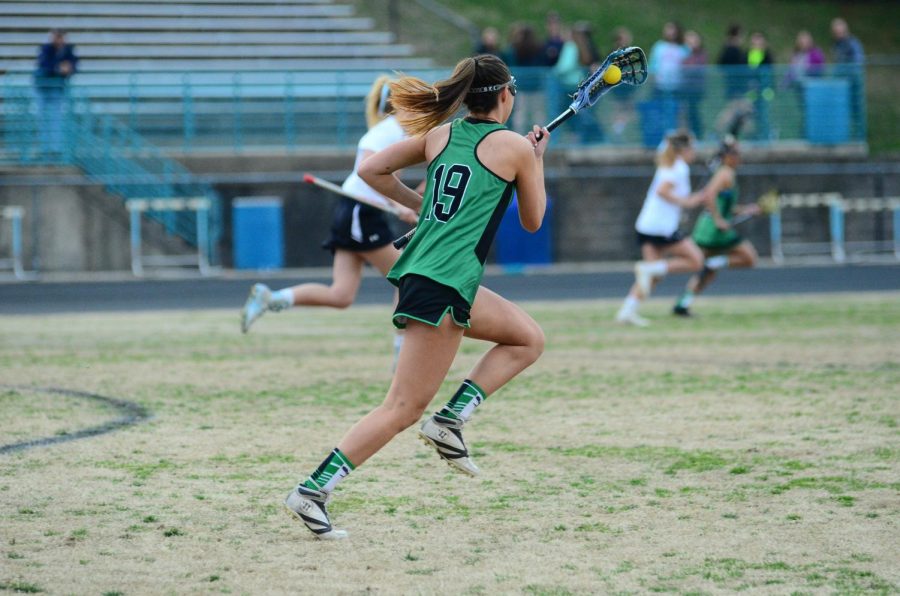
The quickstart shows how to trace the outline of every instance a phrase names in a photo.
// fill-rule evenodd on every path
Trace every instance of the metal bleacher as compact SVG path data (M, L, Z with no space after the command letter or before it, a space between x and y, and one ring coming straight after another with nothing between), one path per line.
M92 110L113 116L156 145L190 151L225 147L240 151L245 143L289 147L301 136L309 143L345 146L365 128L362 115L347 121L347 102L363 96L376 75L397 70L411 72L433 67L432 60L415 56L413 46L396 43L393 33L375 31L372 19L356 16L354 6L328 0L42 0L22 1L0 0L0 71L9 71L3 79L7 88L29 87L37 50L51 28L64 29L79 58L79 72L68 85L73 97L90 102Z
M281 151L301 135L305 142L349 146L364 126L361 110L352 124L340 113L348 111L347 101L364 96L376 74L397 69L410 71L432 67L431 60L415 56L412 46L397 43L393 34L375 30L372 19L356 16L354 6L323 0L0 0L0 163L74 165L123 199L205 197L210 200L209 246L201 250L215 262L215 245L221 230L220 204L214 189L198 181L167 151L241 149L241 143L266 145ZM49 154L39 141L42 119L33 78L39 46L47 42L49 29L63 28L79 59L78 73L70 79L65 95L65 148ZM153 212L147 213L190 244L204 244L196 235L195 213Z
M391 68L423 68L432 65L428 59L415 58L412 46L394 43L392 34L374 31L372 19L356 17L352 6L332 3L328 0L245 0L240 2L199 0L151 2L67 1L38 1L20 2L0 0L0 69L15 72L31 71L37 49L51 27L68 31L69 42L76 45L81 62L81 73L99 73L163 71L172 73L206 71L244 72L254 70L322 70L353 67Z

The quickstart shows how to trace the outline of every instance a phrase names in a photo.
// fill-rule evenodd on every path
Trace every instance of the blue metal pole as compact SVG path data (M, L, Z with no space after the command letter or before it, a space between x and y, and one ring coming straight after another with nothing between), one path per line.
M771 253L773 261L777 263L783 263L784 259L782 244L782 234L781 217L780 212L775 212L770 215L770 235Z
M284 102L284 119L286 146L290 149L294 149L296 141L296 133L293 109L293 78L292 73L287 73L285 81Z
M846 254L844 246L844 212L843 207L840 201L835 200L829 205L832 254L834 260L840 263L844 262L846 258Z
M22 219L23 209L20 207L15 207L12 213L12 247L13 265L14 273L17 278L23 279L25 276L23 265Z
M190 77L189 73L183 74L183 147L185 152L189 152L191 148L194 136L194 119L192 105L192 97Z
M235 152L240 154L242 147L242 129L241 106L241 77L239 73L235 73L233 77L233 101L234 105L233 114L233 140Z
M141 247L140 212L135 205L127 205L129 209L130 219L130 234L131 256L131 266L133 274L138 277L142 276L143 272L141 258Z
M895 258L900 259L900 207L896 206L892 210L893 216L893 227L894 249Z
M198 208L196 212L197 236L198 258L198 265L201 275L209 275L209 237L208 233L209 219L209 207L207 206L202 208Z

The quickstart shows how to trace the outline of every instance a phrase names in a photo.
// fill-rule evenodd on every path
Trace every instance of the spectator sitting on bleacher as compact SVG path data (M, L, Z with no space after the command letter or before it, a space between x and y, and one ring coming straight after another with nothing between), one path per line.
M688 49L684 46L682 29L676 22L666 22L663 28L661 39L655 42L650 51L648 59L648 68L653 77L654 87L657 95L666 98L673 98L681 86L682 78L682 64L688 53Z
M545 64L543 48L532 26L526 23L515 23L511 29L507 63L516 81L518 92L516 99L516 108L512 114L512 129L523 133L533 122L545 122L544 106L544 100L541 94L544 88L544 72L542 68Z
M834 75L846 78L850 84L850 98L854 125L858 133L861 133L863 128L862 107L863 102L862 77L865 59L864 50L860 40L852 35L845 20L841 18L835 18L831 23L831 31L834 42L833 47L833 56L835 64Z
M725 68L723 74L726 98L731 101L742 97L746 89L746 82L745 71L747 64L747 55L743 48L743 32L741 26L737 24L733 24L728 27L726 41L720 53L718 64Z
M627 126L634 118L635 114L634 97L638 87L622 84L611 93L611 99L618 104L613 112L612 131L617 140L622 140ZM611 50L613 51L633 46L633 34L627 27L619 26L613 32L612 45Z
M705 134L701 108L706 89L706 77L708 58L700 35L696 31L690 30L684 34L684 39L688 52L682 64L683 71L681 91L680 95L684 102L689 128L697 139L702 139Z
M772 87L773 83L772 66L775 62L769 49L769 43L762 31L754 31L750 36L750 49L747 53L747 65L750 69L747 93L747 99L753 102L753 118L756 138L760 140L768 140L771 135L769 120L769 105L775 97L775 91Z
M495 27L488 27L484 29L483 28L479 42L474 51L474 55L489 54L501 57L502 51L499 42L499 33Z
M546 14L546 23L547 37L543 46L543 51L544 65L550 67L554 66L558 60L562 48L565 42L562 31L562 22L557 12L551 11Z
M792 86L799 86L803 77L816 77L824 74L825 60L824 53L815 44L812 36L809 31L801 30L796 36L794 52L791 59L787 79L788 84Z
M38 112L42 121L41 132L41 149L46 154L57 154L62 151L63 135L63 126L66 109L66 88L68 80L77 70L77 58L72 45L66 43L65 32L55 28L50 33L50 42L41 45L35 77L35 84L38 100Z
M834 58L834 62L838 64L847 64L862 65L865 59L863 46L857 37L852 35L846 22L843 18L835 18L831 23L831 31L834 42L833 48Z
M574 91L582 80L599 64L600 58L595 44L593 40L589 23L582 21L575 24L571 33L571 38L566 41L561 51L559 59L551 71L557 84L553 88L559 90L551 99L550 105L555 106L554 113L560 112L568 106L571 99L568 94ZM595 118L593 110L579 110L573 118L574 122L570 128L578 137L581 144L603 142L604 132Z

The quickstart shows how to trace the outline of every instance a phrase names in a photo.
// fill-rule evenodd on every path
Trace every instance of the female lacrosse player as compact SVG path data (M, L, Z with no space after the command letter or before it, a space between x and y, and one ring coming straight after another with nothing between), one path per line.
M720 153L721 165L703 192L706 209L698 219L693 229L692 238L703 252L705 259L703 270L691 277L673 309L673 315L691 317L690 307L695 296L705 289L714 279L718 270L726 267L735 268L753 268L757 260L756 248L747 240L742 238L731 226L732 217L739 215L756 215L761 211L757 204L738 206L738 187L736 181L736 169L740 163L740 153L738 145L734 139L724 141Z
M284 504L320 538L343 538L347 532L333 529L324 506L337 482L387 444L397 434L418 421L445 378L464 335L496 344L481 358L446 405L423 422L419 434L450 465L471 476L479 473L464 443L461 430L477 406L540 356L545 338L538 324L519 307L479 285L489 247L514 190L518 197L521 225L532 232L541 226L546 204L542 159L550 133L536 126L526 137L513 133L504 126L513 109L516 88L507 66L496 56L483 55L459 61L450 78L431 85L409 76L390 84L393 105L410 113L401 120L413 136L374 155L360 167L360 176L379 192L411 208L421 210L417 232L387 277L399 287L400 297L393 318L394 326L406 328L406 337L391 386L383 403L355 424L311 476L289 494ZM396 171L423 162L428 162L426 200L399 181ZM468 108L468 116L440 126L464 105Z
M658 155L656 172L635 225L643 259L635 265L635 282L616 316L616 321L643 327L650 323L638 315L638 309L641 300L648 297L654 284L666 274L699 271L702 265L702 253L692 239L683 237L678 230L682 209L699 205L705 196L701 193L691 194L689 165L695 157L691 134L683 131L678 131L667 136L663 151Z
M268 311L278 312L297 305L345 308L353 303L361 282L364 263L368 263L386 275L399 256L399 251L392 246L393 234L386 220L385 212L343 196L335 207L330 239L322 245L333 252L333 280L330 286L310 282L272 292L265 284L258 283L253 286L241 312L241 330L246 334L254 322ZM343 190L384 204L389 201L364 182L358 175L359 164L376 152L406 138L404 130L398 121L389 94L390 77L382 76L375 81L366 99L366 118L370 130L359 140L354 170L343 183ZM400 220L414 224L417 219L416 211L395 204L400 210ZM395 338L395 353L403 340L399 332Z

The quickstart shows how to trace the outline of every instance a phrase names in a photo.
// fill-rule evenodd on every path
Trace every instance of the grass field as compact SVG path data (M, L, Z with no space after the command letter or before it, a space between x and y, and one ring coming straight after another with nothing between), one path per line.
M900 294L700 300L700 320L670 320L661 300L646 309L657 325L643 331L610 324L616 305L610 302L526 303L548 334L547 351L538 364L483 404L466 433L483 474L476 480L454 474L407 431L337 488L332 518L352 536L339 544L319 542L281 511L280 502L293 483L313 468L352 422L380 400L391 378L388 308L355 308L347 312L299 311L266 317L247 337L238 334L236 311L0 317L0 445L39 437L64 435L117 416L103 405L8 386L63 387L136 401L154 412L151 422L97 437L0 456L0 591L91 594L228 593L369 593L559 594L660 592L897 593L900 588L900 401ZM466 342L438 401L446 399L484 348Z

